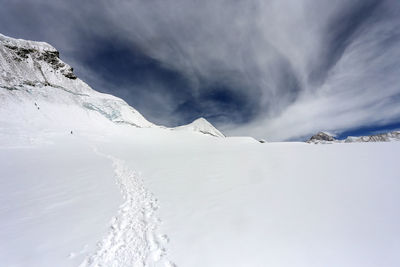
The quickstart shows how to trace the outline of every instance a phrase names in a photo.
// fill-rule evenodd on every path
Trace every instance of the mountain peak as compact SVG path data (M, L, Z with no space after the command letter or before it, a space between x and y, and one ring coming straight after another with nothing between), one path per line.
M204 117L200 117L200 118L194 120L192 123L205 123L212 124L208 122Z
M72 67L60 59L58 51L52 46L46 43L12 38L0 34L0 122L13 121L12 119L15 115L15 124L22 118L38 125L39 122L50 127L60 127L60 124L76 129L79 123L83 127L88 127L92 124L100 125L107 122L98 123L104 119L117 124L127 124L139 127L151 127L155 125L148 121L137 111L120 98L98 92L74 75ZM32 108L37 109L36 113L26 112ZM65 114L65 109L71 116L60 115L60 113ZM72 117L73 112L77 113Z
M44 51L55 52L59 52L54 47L49 44L45 42L33 41L21 39L18 39L6 36L0 33L0 41L4 46L9 47L13 47L25 49L29 49L38 51L42 52Z
M320 144L329 143L352 143L375 142L381 142L400 141L400 131L394 131L390 132L371 135L363 136L349 136L345 139L343 140L339 140L334 137L335 136L326 132L320 132L317 134L311 137L307 142L308 143Z
M225 135L223 134L217 129L208 121L205 118L201 117L192 122L192 123L174 128L172 129L177 130L188 130L210 135L216 137L225 137Z
M327 132L322 132L322 131L312 136L307 142L308 143L319 143L332 142L336 140L333 135Z
M392 132L377 134L366 136L354 137L350 136L345 139L344 142L348 143L357 142L385 142L396 141L400 141L400 131L392 131Z

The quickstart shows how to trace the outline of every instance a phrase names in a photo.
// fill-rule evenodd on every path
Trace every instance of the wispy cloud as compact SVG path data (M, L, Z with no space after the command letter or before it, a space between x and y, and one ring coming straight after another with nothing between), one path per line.
M188 0L147 1L139 0L60 1L40 0L31 1L3 0L4 4L0 14L0 29L6 34L12 34L31 39L43 39L54 44L96 89L121 95L151 119L170 125L185 122L197 116L206 116L229 134L248 135L275 140L298 139L320 130L339 132L363 126L389 124L400 120L400 64L398 60L400 52L400 2L393 0L339 0L335 1L321 0L243 0L206 0L202 1ZM105 44L111 45L108 50L120 50L120 54L131 60L117 62L110 59L103 61L98 57L106 57L103 52ZM142 71L144 82L140 83L133 74L125 73L117 79L112 78L122 71L116 64L129 66L133 71ZM99 68L96 63L109 64L110 68ZM105 78L108 71L112 74L110 78Z

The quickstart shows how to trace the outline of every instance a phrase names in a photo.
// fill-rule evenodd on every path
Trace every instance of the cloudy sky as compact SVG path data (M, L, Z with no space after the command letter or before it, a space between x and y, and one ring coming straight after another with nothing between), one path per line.
M363 134L400 128L400 1L395 0L109 0L0 0L0 32L12 37L50 42L60 51L62 59L74 67L77 75L98 91L110 93L123 98L152 122L169 126L187 123L199 117L205 117L228 135L248 135L269 140L301 140L319 131L328 131L343 136L350 134Z

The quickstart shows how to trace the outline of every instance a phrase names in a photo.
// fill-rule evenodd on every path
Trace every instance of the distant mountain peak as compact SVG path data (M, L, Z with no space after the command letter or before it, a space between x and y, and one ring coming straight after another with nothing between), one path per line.
M344 141L345 143L360 142L385 142L396 141L400 141L400 131L392 131L392 132L377 134L367 136L353 137L350 136L345 139Z
M225 135L223 134L215 127L208 121L205 118L201 117L189 124L173 128L173 130L185 130L198 132L216 137L225 137Z
M320 143L331 142L336 141L336 138L331 134L327 132L322 132L322 131L312 136L307 142L308 143Z
M329 143L351 143L374 142L381 142L400 141L400 131L393 131L391 132L371 135L365 136L361 136L353 137L355 136L350 136L343 140L337 140L333 135L326 132L320 132L317 134L312 136L307 142L308 143L320 144Z

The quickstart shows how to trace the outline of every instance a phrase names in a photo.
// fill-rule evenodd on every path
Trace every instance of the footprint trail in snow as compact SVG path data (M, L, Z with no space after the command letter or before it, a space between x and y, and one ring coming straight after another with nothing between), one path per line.
M98 244L98 250L92 255L87 257L80 267L99 266L115 267L130 266L138 267L151 266L157 266L174 267L175 265L167 259L164 246L168 239L167 235L157 235L157 228L161 221L154 215L157 208L157 200L145 187L143 181L137 173L127 167L123 161L110 156L107 156L113 163L117 183L120 188L125 201L120 207L118 213L112 220L110 230L106 237Z

